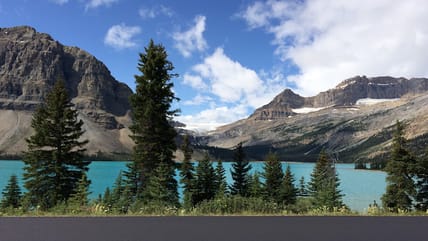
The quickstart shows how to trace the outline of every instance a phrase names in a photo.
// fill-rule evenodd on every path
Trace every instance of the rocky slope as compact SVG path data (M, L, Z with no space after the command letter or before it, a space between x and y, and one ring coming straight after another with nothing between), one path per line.
M389 149L394 125L398 119L406 124L406 136L415 150L423 150L428 143L428 79L422 78L407 79L403 78L382 77L370 78L358 76L344 81L335 88L311 97L305 98L295 94L290 90L286 90L280 94L270 103L258 109L247 119L221 127L207 136L200 138L201 143L213 147L230 149L240 142L243 142L249 156L260 161L269 150L277 151L283 159L293 161L314 161L322 148L327 149L330 153L334 153L340 160L346 162L378 160L385 159Z
M24 26L9 28L0 28L0 151L2 155L13 155L22 153L26 148L25 138L33 132L30 127L32 111L39 105L56 80L60 78L64 80L72 100L85 123L84 127L86 131L84 138L89 139L88 154L95 154L101 152L105 154L120 153L129 153L132 147L132 142L128 136L129 131L126 127L130 124L128 97L132 92L128 86L115 80L105 65L90 54L79 48L64 46L47 34L37 32L34 28Z
M315 96L306 98L300 96L287 89L274 98L270 103L256 110L250 117L259 120L268 120L284 118L298 113L300 109L305 108L309 111L313 108L321 109L322 108L339 106L352 106L356 104L358 100L369 98L370 99L392 99L399 98L405 95L416 95L428 91L428 79L424 78L416 78L408 79L404 78L380 77L368 78L364 76L357 76L344 81L334 88L324 92L322 92ZM306 111L300 110L302 112Z

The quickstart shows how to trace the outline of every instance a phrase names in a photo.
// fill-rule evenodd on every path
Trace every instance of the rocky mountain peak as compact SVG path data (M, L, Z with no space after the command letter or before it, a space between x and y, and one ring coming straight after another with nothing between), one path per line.
M64 46L47 34L37 32L34 28L27 26L0 28L0 112L7 112L9 116L15 118L13 121L24 119L17 117L19 112L26 116L30 113L43 101L44 97L58 79L64 79L72 101L87 125L88 138L98 150L105 151L114 150L118 151L129 150L132 145L124 147L123 142L130 142L126 134L122 133L124 128L130 123L129 113L130 109L128 98L133 93L127 85L116 80L105 65L95 57L87 52L77 47ZM0 125L0 135L7 139L0 139L0 144L6 142L8 146L16 144L14 148L19 152L24 148L23 141L29 130L24 130L20 127L10 134L10 127L2 129ZM26 117L27 122L31 119Z
M5 28L0 29L0 108L7 109L18 109L31 110L40 102L58 78L65 80L69 92L78 109L85 110L102 110L115 115L125 115L129 108L128 97L132 92L126 85L115 80L105 65L87 52L76 47L67 47L54 40L47 34L39 33L33 28L26 26L21 27Z
M285 118L297 114L293 109L307 108L311 108L315 110L321 108L347 106L355 106L358 100L367 98L374 99L393 99L400 98L405 95L414 95L428 91L428 79L424 78L414 78L410 79L385 76L369 78L365 76L356 76L343 81L334 88L320 93L318 95L306 98L302 97L288 89L279 94L269 103L256 110L250 119L261 120L269 120Z
M428 78L397 78L386 76L375 77L357 76L345 80L332 89L320 93L311 97L301 97L289 90L285 90L277 96L268 104L258 109L249 118L232 123L217 129L200 140L209 147L230 149L239 143L243 143L248 157L258 160L263 160L268 152L276 152L282 160L295 161L315 161L318 157L319 152L324 149L333 154L342 162L364 162L382 165L388 160L392 137L397 119L405 125L405 136L409 142L409 146L416 155L422 154L428 142Z
M279 94L269 103L256 110L250 117L251 119L260 120L269 120L287 117L294 114L292 110L294 108L299 108L305 104L305 98L299 95L294 93L291 89L286 89Z
M287 88L281 93L274 98L271 103L273 105L286 105L290 107L291 108L297 108L301 107L304 103L304 98L299 95L295 93L290 89Z
M35 36L37 33L35 29L29 26L16 26L18 27L4 28L0 28L0 38L2 39L6 39L18 41L28 41L33 40ZM52 38L47 34L43 34L44 37L49 39L52 40Z

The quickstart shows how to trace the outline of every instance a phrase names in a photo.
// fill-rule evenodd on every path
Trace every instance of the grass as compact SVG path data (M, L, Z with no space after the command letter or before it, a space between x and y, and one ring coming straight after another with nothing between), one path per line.
M130 206L126 212L97 203L93 203L86 206L69 206L62 204L56 206L48 210L41 210L36 208L31 210L24 210L22 207L18 208L4 208L0 210L0 216L7 217L93 217L118 216L221 216L428 216L427 212L414 211L408 212L404 211L390 212L379 207L368 207L367 213L360 213L352 211L345 207L339 207L331 209L324 207L313 207L310 199L306 198L299 198L295 204L291 205L281 205L258 198L230 197L205 201L189 209L171 206L156 202L148 203L135 203Z

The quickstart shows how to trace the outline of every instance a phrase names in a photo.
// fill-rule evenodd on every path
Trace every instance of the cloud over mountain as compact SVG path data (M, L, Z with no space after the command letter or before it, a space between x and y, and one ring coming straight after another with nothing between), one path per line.
M190 57L193 52L197 51L201 52L205 50L208 46L203 34L205 30L205 25L206 17L199 15L194 18L195 25L186 31L182 32L175 32L173 35L173 39L176 41L175 46L180 52L184 57Z
M118 49L131 48L137 46L137 42L133 39L137 34L141 33L141 28L137 26L127 26L123 23L119 25L113 25L113 26L109 28L105 37L104 42L105 44L115 48Z
M191 105L209 103L208 108L195 115L189 115L177 118L184 123L210 123L210 129L215 126L247 117L251 109L256 108L266 103L274 97L283 86L282 80L265 73L262 75L263 80L257 72L242 65L225 54L223 48L217 48L214 53L208 56L200 63L193 66L192 71L185 74L183 79L183 83L190 86L198 92L194 99L185 101L184 104ZM217 104L212 100L218 99Z
M384 75L402 76L407 77L428 75L428 71L424 64L428 61L428 57L425 53L428 46L428 16L426 12L428 2L415 0L406 1L392 0L381 0L377 1L365 0L334 1L324 0L302 1L282 1L270 0L265 2L258 1L248 6L240 15L252 30L260 28L273 36L272 42L276 47L276 53L285 61L291 61L299 68L300 74L287 77L296 84L298 92L305 95L312 95L321 90L325 90L335 85L342 79L359 74L365 74L369 76Z

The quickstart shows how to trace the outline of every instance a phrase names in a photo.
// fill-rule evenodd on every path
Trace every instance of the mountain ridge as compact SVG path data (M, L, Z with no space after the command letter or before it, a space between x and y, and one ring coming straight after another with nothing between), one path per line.
M280 118L285 118L297 114L293 109L306 108L324 108L336 106L352 106L356 104L358 100L366 98L379 99L392 99L399 98L407 94L419 94L428 91L428 78L415 78L407 79L402 77L396 78L388 76L384 76L368 78L365 76L356 76L345 80L340 83L334 88L321 92L315 96L303 97L295 93L290 89L286 89L275 97L271 102L255 110L250 117L259 120L270 120Z
M20 155L26 148L25 138L33 133L30 127L32 111L43 101L44 97L58 79L64 80L72 102L79 112L79 117L85 121L84 127L86 131L83 137L90 141L87 147L89 155L120 153L130 153L132 149L132 141L129 137L130 132L127 127L131 124L129 97L133 92L127 85L116 80L105 65L95 57L78 47L66 46L55 40L48 34L38 32L30 26L20 26L8 28L0 28L0 115L4 121L0 126L0 149L1 155Z
M269 103L257 109L247 118L221 127L200 139L203 144L212 147L229 149L242 142L250 158L256 160L262 160L269 151L276 151L281 158L291 161L315 161L320 151L324 149L338 156L341 162L353 162L360 161L369 162L374 160L385 161L391 141L394 126L397 120L403 121L406 126L406 137L410 140L410 145L418 155L428 142L428 78L396 78L385 76L368 78L364 76L357 76L343 81L335 87L311 97L302 97L289 90L285 90L278 95ZM379 100L360 104L360 99ZM297 113L301 108L309 108L309 111Z

